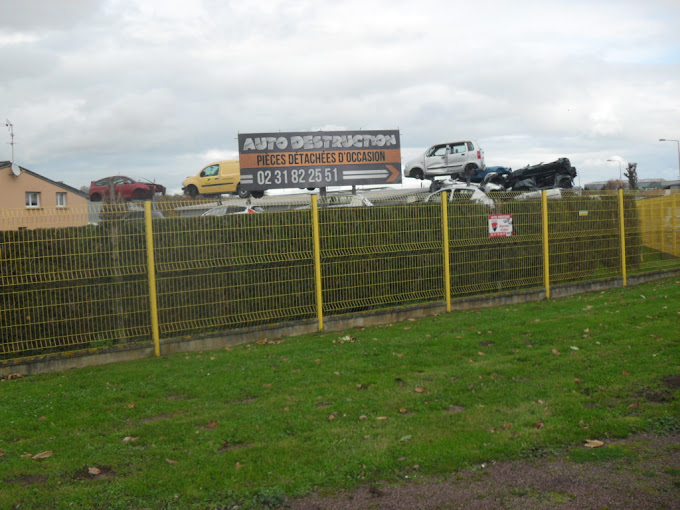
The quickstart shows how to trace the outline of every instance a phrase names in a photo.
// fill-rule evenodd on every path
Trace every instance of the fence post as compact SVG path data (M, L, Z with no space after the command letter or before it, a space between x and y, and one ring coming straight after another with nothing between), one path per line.
M542 189L541 196L542 233L543 261L543 274L544 286L546 294L546 299L550 299L550 274L549 251L549 236L548 210L547 191Z
M318 212L318 195L311 195L312 226L313 238L313 250L315 277L316 299L316 303L318 323L318 327L319 331L323 331L323 307L322 284L321 268L320 245L319 219Z
M622 286L625 287L627 286L626 252L625 233L625 223L623 193L623 189L618 189L618 203L619 217L620 239L621 268L622 278Z
M671 197L671 224L672 232L673 254L675 256L680 256L680 254L678 250L677 239L678 223L677 225L678 211L678 207L677 200L678 194L674 193Z
M148 277L152 334L154 345L154 352L156 357L160 356L159 333L156 281L155 272L155 264L153 240L152 221L152 216L151 201L144 201L144 211L146 242Z
M446 311L451 312L451 290L450 269L449 246L448 205L448 191L442 191L441 196L442 234L443 232L443 246L444 292L446 303Z

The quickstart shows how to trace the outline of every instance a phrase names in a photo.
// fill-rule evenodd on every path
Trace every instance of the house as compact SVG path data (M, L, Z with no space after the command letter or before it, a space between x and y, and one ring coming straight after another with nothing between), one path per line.
M37 173L7 161L0 161L0 230L9 230L79 226L88 224L88 210L89 198L87 194L62 182L56 182Z

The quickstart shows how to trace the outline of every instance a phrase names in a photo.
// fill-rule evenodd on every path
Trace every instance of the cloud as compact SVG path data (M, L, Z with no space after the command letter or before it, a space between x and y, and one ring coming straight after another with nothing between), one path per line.
M20 163L51 178L80 187L101 174L124 173L161 180L171 189L179 187L182 179L223 154L234 158L238 132L302 131L337 125L347 129L400 129L405 160L439 141L474 138L484 146L488 163L516 167L569 156L584 180L599 180L611 173L611 155L638 162L640 177L676 177L677 169L671 145L657 142L659 137L680 138L680 4L667 0L601 2L520 0L513 2L482 0L475 5L441 0L403 1L254 0L250 2L169 0L161 3L125 0L55 2L32 0L15 5L0 21L0 104L15 128L15 152Z

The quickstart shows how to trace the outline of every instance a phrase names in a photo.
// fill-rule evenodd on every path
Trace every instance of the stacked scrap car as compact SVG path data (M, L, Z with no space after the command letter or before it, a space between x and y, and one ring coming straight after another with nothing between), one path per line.
M430 179L436 176L452 175L471 176L485 169L484 152L476 141L469 140L463 141L442 143L431 146L423 154L407 163L404 169L404 174L409 177L419 179Z
M488 184L493 184L501 186L506 190L521 191L532 191L545 189L562 188L568 189L573 187L573 181L577 174L575 167L572 166L568 158L559 158L558 160L548 163L542 163L535 165L526 167L506 173L488 173L480 185L484 188Z

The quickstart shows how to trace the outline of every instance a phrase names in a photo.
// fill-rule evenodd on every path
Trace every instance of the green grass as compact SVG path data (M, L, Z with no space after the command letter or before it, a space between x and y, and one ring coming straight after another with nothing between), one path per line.
M680 372L680 284L674 280L550 301L450 314L372 328L289 338L279 343L256 343L219 351L188 354L0 381L0 507L43 508L248 508L277 507L290 498L312 491L333 492L365 482L396 482L445 473L495 460L541 456L590 439L622 437L639 430L677 431L678 391L664 387L663 378ZM48 451L53 454L41 461L24 456ZM98 468L99 475L88 474L88 468Z
M569 457L572 461L579 463L602 461L609 461L624 458L632 458L637 457L635 453L623 448L616 446L606 446L606 447L587 449L576 449L570 452Z

